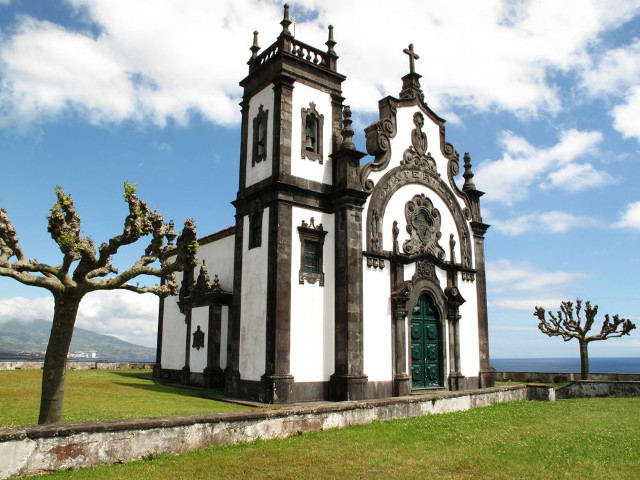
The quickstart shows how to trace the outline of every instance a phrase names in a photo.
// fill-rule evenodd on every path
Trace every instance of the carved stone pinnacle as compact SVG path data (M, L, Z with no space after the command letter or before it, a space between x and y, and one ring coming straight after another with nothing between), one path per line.
M351 117L351 111L350 106L345 105L343 108L343 128L341 133L343 140L341 146L343 148L355 150L355 145L352 139L354 135L354 131L351 127L352 122Z
M251 59L255 59L257 57L257 53L260 49L259 45L258 44L258 34L259 32L257 30L253 32L253 44L251 48L250 49L252 53L252 55Z
M292 21L290 20L289 13L289 6L288 4L284 4L284 15L283 20L279 23L283 26L282 35L291 36L292 36L291 31L290 33L289 26L291 25Z
M475 190L475 185L472 179L473 179L474 175L471 169L472 165L470 160L470 156L468 152L465 152L463 159L464 161L464 170L463 176L465 180L462 190L464 191L471 190Z
M328 48L327 53L330 55L336 55L334 48L336 44L335 39L334 41L333 31L334 27L330 24L328 27L329 34L328 32L328 39L326 43L325 44Z

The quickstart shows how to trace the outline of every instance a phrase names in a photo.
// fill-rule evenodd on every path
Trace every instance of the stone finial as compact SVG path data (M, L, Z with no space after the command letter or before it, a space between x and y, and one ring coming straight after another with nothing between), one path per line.
M464 171L463 176L465 180L462 190L464 191L471 190L475 190L476 188L474 183L472 179L473 179L474 175L471 169L472 165L470 160L470 156L468 152L465 152L463 159L464 161Z
M284 4L284 13L283 20L279 23L283 26L282 35L288 36L292 36L291 31L290 33L289 26L291 25L292 21L290 20L289 13L289 6L288 4Z
M328 39L326 43L324 44L326 44L328 48L327 53L330 55L336 55L334 48L336 44L333 33L334 28L331 24L328 27Z
M253 44L250 49L252 53L251 60L255 59L260 48L258 44L258 34L259 32L257 30L253 32Z
M409 56L410 64L410 73L412 74L416 73L415 70L415 60L420 59L419 55L414 52L414 48L413 44L409 44L408 48L404 48L403 52Z
M424 104L424 97L419 80L422 76L415 72L415 60L420 59L419 55L415 53L413 44L410 45L402 51L409 56L410 68L410 72L403 77L402 76L403 83L403 87L400 93L400 99L417 99Z
M343 108L343 128L341 133L343 138L341 148L345 148L355 150L355 145L352 139L354 132L351 126L352 122L351 117L351 111L350 106L346 105Z
M165 236L167 239L169 248L171 245L172 247L174 241L177 236L177 232L173 229L175 225L173 220L171 220L168 225L168 230L166 231Z

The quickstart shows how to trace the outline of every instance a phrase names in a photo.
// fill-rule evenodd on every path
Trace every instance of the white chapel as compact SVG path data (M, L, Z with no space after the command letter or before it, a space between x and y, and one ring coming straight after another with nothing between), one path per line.
M365 129L367 153L357 151L352 140L351 113L342 94L343 75L338 72L333 29L330 25L325 49L316 49L292 36L287 5L277 41L261 52L255 31L248 76L242 81L240 170L234 226L200 239L197 267L178 276L182 284L179 295L160 300L156 377L202 386L223 388L227 396L269 403L320 400L353 400L407 395L425 389L458 390L493 386L489 364L484 239L489 226L481 221L480 192L474 185L469 154L464 154L461 188L453 180L460 172L459 154L445 138L445 122L426 105L414 62L418 58L411 45L405 50L411 65L397 97L389 96L379 101L379 119Z

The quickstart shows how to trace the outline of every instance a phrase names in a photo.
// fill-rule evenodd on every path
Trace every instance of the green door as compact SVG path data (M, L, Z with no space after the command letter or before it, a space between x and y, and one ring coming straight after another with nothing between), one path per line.
M428 296L422 295L413 310L411 324L412 385L413 388L420 388L441 386L440 375L440 335L437 314Z

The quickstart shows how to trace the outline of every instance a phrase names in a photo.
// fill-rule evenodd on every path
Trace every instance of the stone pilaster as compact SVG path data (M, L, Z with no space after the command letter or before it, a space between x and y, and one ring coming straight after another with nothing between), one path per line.
M366 398L368 378L363 369L363 300L362 209L368 194L362 191L357 174L360 160L365 154L352 148L342 148L333 154L334 170L334 189L332 200L335 210L335 370L330 379L330 395L333 400L354 400Z

